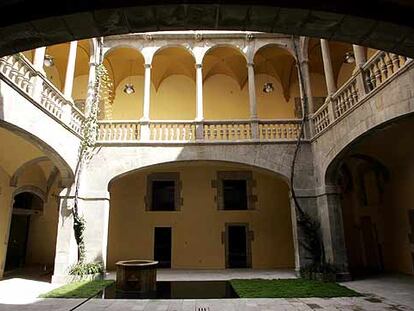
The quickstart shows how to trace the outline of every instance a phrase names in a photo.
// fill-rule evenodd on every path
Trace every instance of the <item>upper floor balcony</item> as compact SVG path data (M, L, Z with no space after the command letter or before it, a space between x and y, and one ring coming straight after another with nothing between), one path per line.
M102 62L106 70L106 87L100 90L99 113L97 140L99 144L144 144L247 143L272 143L296 141L300 133L303 100L306 96L311 121L309 127L305 127L304 140L320 135L377 89L382 87L410 62L407 58L393 54L337 42L305 38L294 39L283 35L255 34L239 32L220 33L212 32L142 34L107 37L100 42L94 39L40 48L0 59L0 74L2 79L17 88L23 96L28 96L43 110L77 134L81 136L81 126L84 119L85 107L96 96L90 89L96 77L96 65Z

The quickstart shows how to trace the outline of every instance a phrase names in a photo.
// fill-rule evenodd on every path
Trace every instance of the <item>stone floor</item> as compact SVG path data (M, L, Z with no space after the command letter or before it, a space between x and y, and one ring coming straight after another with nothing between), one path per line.
M36 299L40 293L49 291L56 286L43 281L30 280L19 278L12 278L0 281L0 310L40 310L54 310L58 311L81 310L101 310L110 311L119 310L126 311L130 310L179 311L254 311L281 310L320 310L379 311L383 310L390 311L414 311L414 277L398 275L386 275L358 281L349 282L342 284L367 295L363 297L323 299L317 298L295 299L253 299L189 300L110 300L94 299L87 301L80 299ZM293 272L280 270L242 270L220 271L160 270L159 275L159 280L204 280L238 278L287 278L294 277ZM113 277L112 273L107 277Z

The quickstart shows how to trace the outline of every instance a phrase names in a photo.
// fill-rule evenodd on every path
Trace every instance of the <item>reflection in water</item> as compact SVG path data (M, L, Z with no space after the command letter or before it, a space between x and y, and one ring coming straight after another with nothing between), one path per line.
M102 293L101 298L106 299L212 299L235 298L239 298L239 297L231 285L229 281L161 281L157 283L157 288L156 292L145 294L129 293L117 291L114 284L106 288Z

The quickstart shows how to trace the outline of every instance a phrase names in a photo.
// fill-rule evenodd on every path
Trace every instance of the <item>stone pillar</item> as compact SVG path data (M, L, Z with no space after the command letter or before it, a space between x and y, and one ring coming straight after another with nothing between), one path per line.
M141 119L148 121L150 118L150 108L151 78L151 64L145 64L144 67L145 67L144 82L144 97L143 104L144 102L143 113L143 118Z
M78 213L84 217L86 225L84 234L85 248L85 262L102 262L105 269L106 268L107 250L109 215L109 191L104 191L100 193L81 194L78 199ZM61 192L59 217L56 248L54 274L52 278L52 283L65 283L69 281L68 271L69 267L77 262L78 256L78 249L73 230L73 219L72 210L74 206L74 193L73 189L66 189Z
M339 270L337 277L341 280L349 280L350 276L348 270L348 265L342 215L340 199L340 195L336 187L327 186L323 192L324 193L319 194L317 201L321 230L325 252L326 260L328 262L335 265Z
M44 70L43 67L45 55L46 53L46 47L38 47L40 48L36 48L34 54L33 64L36 70L42 72L43 74Z
M87 92L87 96L85 104L85 110L84 112L86 116L89 116L91 112L91 108L93 103L96 98L95 90L96 80L96 68L97 64L95 62L95 58L91 55L89 66L88 87Z
M80 213L84 216L86 223L85 237L86 261L89 262L102 262L105 269L106 267L109 218L110 196L109 191L101 191L103 192L86 194L81 196L80 205Z
M13 199L13 195L15 187L10 186L6 185L2 188L0 184L0 238L1 236L0 243L0 280L3 276L6 260L6 256L7 252L9 235L10 231L10 226L12 215Z
M249 101L251 125L252 140L253 139L258 139L259 135L259 131L257 115L256 94L255 79L254 64L252 63L247 63L248 73L248 81Z
M321 48L323 61L325 77L327 88L328 93L328 97L335 93L337 89L334 77L330 52L329 46L329 42L324 39L320 40L321 44Z
M253 63L249 63L247 64L248 72L248 81L249 101L250 113L250 117L252 120L257 119L257 113L256 98L255 77L254 69L254 65Z
M54 273L52 277L52 283L65 283L69 281L68 276L68 271L69 267L77 262L78 255L78 251L73 229L73 221L72 210L74 206L74 202L73 189L69 188L65 188L60 194L59 215L57 234L54 268Z
M200 121L204 120L203 101L203 79L202 68L202 64L196 64L196 106L197 104L196 111L196 121Z
M367 60L366 55L366 48L362 46L357 45L353 45L353 51L355 58L355 64L356 68L360 68L365 64Z
M34 68L41 74L36 76L34 81L32 95L35 100L36 101L40 103L42 95L43 87L43 80L41 76L41 75L45 75L45 72L43 68L44 60L46 51L46 47L40 47L35 50L35 52L33 62Z
M73 84L74 80L75 68L76 64L77 42L78 41L73 41L69 43L71 44L70 45L68 57L65 80L64 89L64 94L65 96L68 100L72 98Z
M311 115L314 113L313 98L311 86L310 72L309 69L309 60L304 60L302 61L301 62L301 68L304 86L304 93L307 97L308 109L308 114Z
M150 104L151 82L151 64L144 64L145 69L144 82L144 97L143 104L144 102L143 112L143 116L141 120L141 127L140 131L141 135L140 139L143 141L149 141L150 137L149 118L150 120Z

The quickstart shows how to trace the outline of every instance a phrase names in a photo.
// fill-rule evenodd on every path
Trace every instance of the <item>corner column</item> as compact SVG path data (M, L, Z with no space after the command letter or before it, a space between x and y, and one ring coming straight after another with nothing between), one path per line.
M257 111L256 98L255 77L254 67L254 63L247 63L248 75L248 81L249 101L250 113L251 125L252 139L258 139L259 135L258 130L259 132L258 124Z
M337 276L339 279L344 281L350 279L350 275L348 269L348 264L344 233L342 213L339 190L333 186L326 186L322 193L318 194L317 204L323 242L325 251L326 261L336 266L339 270Z
M332 96L336 91L337 89L335 81L334 76L331 58L329 46L329 42L325 39L321 39L320 41L324 68L325 77L328 94L328 97Z
M32 94L33 98L38 102L42 101L41 100L43 88L43 80L41 76L46 74L43 68L44 60L46 53L46 47L42 47L35 49L35 50L33 62L34 67L37 71L37 76L35 77Z
M366 48L362 46L357 45L353 45L353 50L355 58L355 65L357 68L361 68L366 62L367 61L366 54Z
M76 62L77 46L78 41L73 41L69 43L71 44L70 45L68 57L68 61L66 71L65 81L64 88L64 94L66 98L66 99L70 100L72 99L72 95L74 78Z

